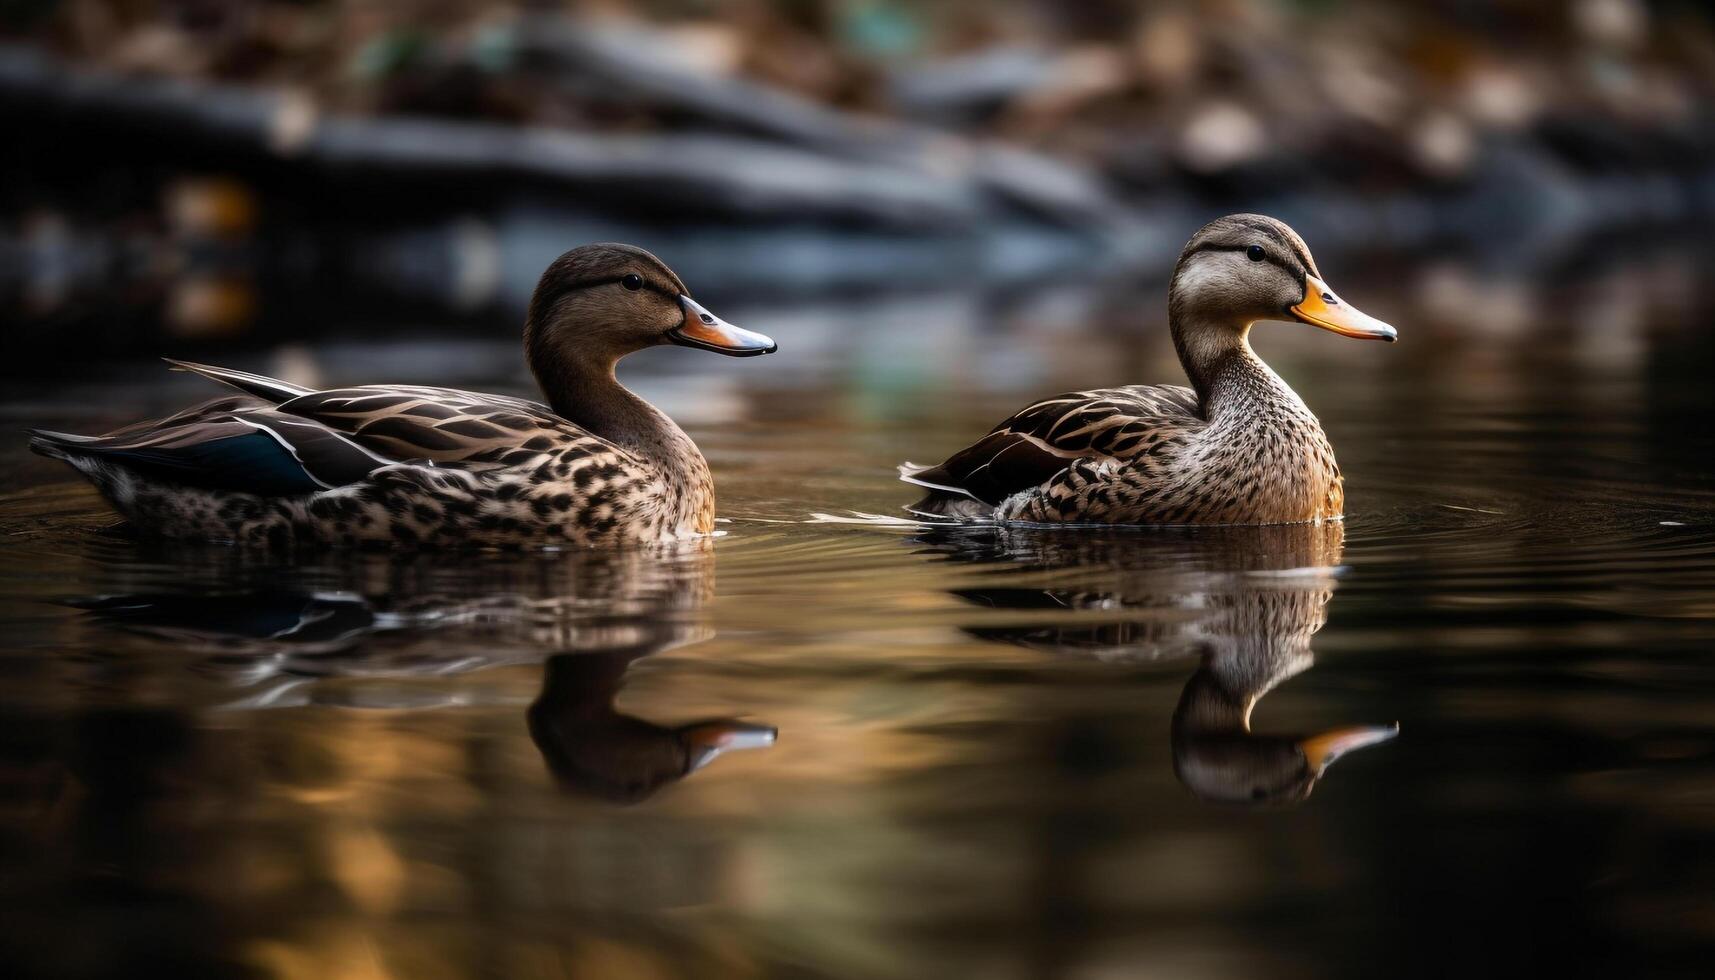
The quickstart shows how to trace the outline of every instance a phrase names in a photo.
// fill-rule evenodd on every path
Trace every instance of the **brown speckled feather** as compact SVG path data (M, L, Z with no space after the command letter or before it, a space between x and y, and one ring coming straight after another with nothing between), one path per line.
M227 540L270 545L381 543L400 545L555 546L662 542L714 531L714 490L707 461L676 423L619 384L615 366L631 353L667 343L748 358L776 350L771 338L727 324L690 298L682 281L649 251L619 243L595 243L568 250L546 268L532 296L524 326L524 354L547 402L436 387L384 385L318 390L249 372L169 360L172 366L236 388L243 393L100 436L36 431L30 447L79 469L140 531L168 537Z
M1042 483L1014 492L995 508L1000 520L1036 523L1271 524L1321 520L1341 516L1343 503L1342 480L1331 449L1315 417L1295 394L1247 348L1234 353L1211 384L1209 420L1182 411L1132 423L1123 436L1097 443L1112 452L1087 452Z
M346 434L356 442L398 460L426 460L438 463L477 461L490 462L511 452L538 452L564 439L595 438L558 416L544 405L515 397L477 393L455 389L415 386L363 386L314 392L280 404L280 411L310 419Z
M1265 216L1239 213L1214 220L1195 233L1182 251L1168 288L1168 318L1174 346L1191 386L1130 387L1077 392L1035 403L1005 421L978 442L935 466L901 465L899 478L931 491L909 510L925 516L1041 524L1283 524L1337 519L1343 515L1343 479L1320 423L1297 395L1249 347L1249 330L1260 320L1294 319L1344 336L1393 341L1395 329L1344 304L1324 283L1302 239L1281 222Z
M407 386L371 386L300 394L273 405L247 394L212 400L165 419L131 425L99 438L40 433L36 448L74 463L138 526L167 536L273 544L362 543L537 545L657 541L712 530L713 492L705 464L674 480L620 447L525 399L438 388ZM301 483L279 475L267 480L252 455L232 456L233 438L262 432L288 456L269 460L275 467L296 465Z
M995 506L1014 494L1042 484L1085 456L1111 461L1147 452L1180 428L1205 424L1196 416L1197 398L1191 389L1175 386L1131 386L1068 393L1036 402L996 426L986 437L935 467L910 470L907 480L928 487L960 492Z

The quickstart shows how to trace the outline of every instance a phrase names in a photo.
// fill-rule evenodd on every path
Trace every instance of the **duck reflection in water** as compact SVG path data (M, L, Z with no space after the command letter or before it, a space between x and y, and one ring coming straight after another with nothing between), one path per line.
M1333 524L1105 531L1004 528L936 528L913 540L950 560L1026 573L1027 586L955 589L952 593L974 604L1008 610L1041 610L1045 617L1037 624L969 627L971 634L1057 654L1120 662L1196 655L1199 664L1184 688L1171 720L1171 746L1175 776L1193 794L1206 801L1260 805L1294 804L1305 799L1333 761L1346 753L1388 740L1398 732L1398 724L1341 726L1311 735L1262 735L1251 730L1251 713L1261 697L1312 664L1311 638L1324 625L1343 545L1343 525ZM1067 620L1066 612L1087 613L1094 623Z
M397 689L321 685L329 679L422 680L519 663L544 662L542 687L527 711L528 730L558 786L571 792L631 804L705 766L726 751L773 745L775 728L726 718L669 726L621 713L613 707L632 663L660 652L710 638L700 610L713 590L713 554L705 542L649 553L582 553L528 561L482 561L439 568L416 557L354 556L354 564L331 572L340 589L324 591L248 582L273 578L232 568L210 580L228 582L226 591L121 593L72 601L100 624L199 656L195 673L220 683L222 708L250 709L334 702L384 708L416 708L471 703L458 686L409 684ZM331 571L320 568L314 577L325 583Z
M669 727L618 712L613 706L631 662L657 651L645 648L640 650L555 655L546 661L542 691L527 713L531 735L549 768L563 788L620 803L634 803L648 798L662 787L703 767L725 751L772 746L777 736L776 728L727 718Z

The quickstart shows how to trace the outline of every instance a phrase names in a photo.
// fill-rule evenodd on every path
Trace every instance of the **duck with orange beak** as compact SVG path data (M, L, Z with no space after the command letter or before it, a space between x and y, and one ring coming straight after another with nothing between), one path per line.
M725 322L692 299L684 283L659 258L636 246L599 242L565 252L544 271L529 305L524 332L524 354L546 400L399 383L316 389L243 371L172 360L173 366L234 388L238 392L99 436L36 431L30 448L68 463L87 476L141 535L232 542L275 548L340 545L455 547L578 547L657 543L705 535L714 531L715 501L711 471L697 446L671 419L621 385L614 371L622 357L666 343L742 358L774 352L772 339Z
M1293 390L1256 355L1247 341L1253 324L1267 320L1297 321L1353 339L1396 341L1395 329L1347 304L1327 285L1302 239L1284 223L1262 215L1238 214L1216 219L1194 234L1175 265L1168 296L1170 330L1191 387L1139 385L1065 393L1028 406L938 466L901 465L900 478L929 491L911 510L925 516L1031 524L1278 524L1334 520L1343 516L1343 477L1317 418Z

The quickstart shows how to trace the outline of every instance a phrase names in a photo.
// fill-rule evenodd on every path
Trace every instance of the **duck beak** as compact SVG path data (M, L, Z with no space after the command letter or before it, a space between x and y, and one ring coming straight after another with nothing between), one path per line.
M735 750L770 747L777 741L778 730L772 726L756 725L730 721L717 721L696 724L681 730L680 735L689 750L689 772L702 768L722 753Z
M1307 276L1305 298L1298 304L1288 308L1288 313L1300 321L1349 337L1363 339L1376 339L1394 342L1397 338L1397 331L1391 325L1371 317L1342 302L1324 282L1315 276Z
M754 356L777 351L777 344L767 336L742 329L725 322L685 295L679 295L679 301L685 312L684 322L667 332L667 337L676 344L713 351L731 356Z
M1398 734L1399 727L1397 723L1383 726L1354 726L1336 729L1300 740L1298 744L1306 759L1310 773L1318 776L1331 764L1344 754L1390 740Z

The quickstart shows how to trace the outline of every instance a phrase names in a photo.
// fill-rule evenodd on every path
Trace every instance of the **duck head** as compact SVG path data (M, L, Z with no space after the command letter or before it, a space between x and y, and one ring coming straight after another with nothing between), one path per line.
M1222 698L1210 690L1218 686L1204 671L1189 681L1173 719L1171 744L1175 776L1195 796L1207 802L1262 806L1290 806L1306 799L1329 766L1342 755L1390 740L1400 732L1398 724L1345 726L1305 736L1256 734L1251 731L1247 711L1234 715L1227 724L1211 724L1209 705L1192 703L1203 698Z
M1186 355L1214 354L1241 343L1250 326L1258 320L1300 321L1350 338L1396 341L1396 329L1344 302L1323 279L1304 241L1285 223L1263 215L1235 214L1216 219L1199 230L1185 247L1175 267L1169 290L1169 309L1177 345L1189 365L1197 358Z
M752 356L774 352L777 344L766 336L731 325L692 300L683 282L666 264L644 249L618 243L597 243L570 250L551 263L539 281L529 307L525 339L528 356L539 377L572 360L607 370L623 356L651 346L671 343L734 356Z
M619 712L614 704L631 663L654 652L659 647L645 645L612 651L557 654L545 662L542 692L526 712L531 736L556 780L565 791L622 804L638 803L705 766L726 752L773 746L778 735L775 727L729 719L712 719L671 727Z
M1287 807L1306 799L1335 759L1395 737L1399 725L1345 725L1310 734L1255 732L1250 725L1253 708L1273 689L1313 666L1312 639L1325 623L1343 552L1344 525L1326 524L1151 529L1147 542L1131 535L1091 535L1087 530L960 526L937 527L910 541L950 560L1053 573L1050 589L1028 581L956 590L952 593L978 606L1010 612L1004 621L964 628L982 639L1007 642L1061 656L1136 663L1197 652L1200 665L1187 681L1171 718L1170 741L1174 775L1195 797L1208 802ZM966 581L982 580L967 574L952 577Z

